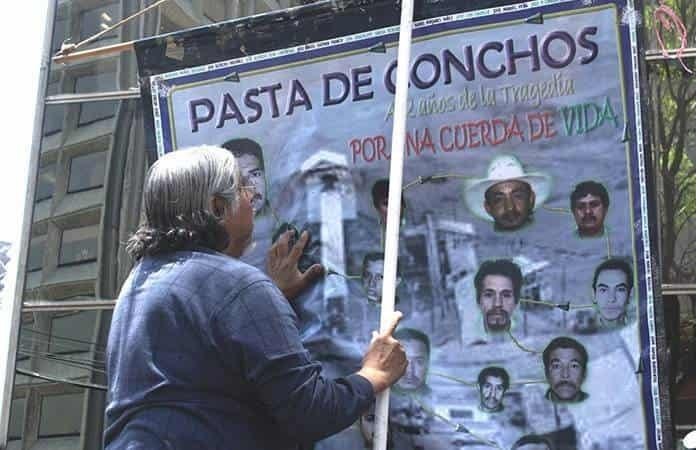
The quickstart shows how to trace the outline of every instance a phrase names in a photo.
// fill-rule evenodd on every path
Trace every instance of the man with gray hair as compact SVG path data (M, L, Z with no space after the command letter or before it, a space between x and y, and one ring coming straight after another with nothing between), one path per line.
M283 450L297 449L351 426L372 403L375 394L395 383L406 370L406 356L399 342L391 336L402 314L396 312L388 329L374 337L358 372L342 378L326 379L319 364L310 360L301 342L295 313L288 303L313 282L322 269L318 266L301 273L296 264L309 237L305 233L294 246L289 245L290 233L285 233L269 251L268 276L238 259L249 242L253 229L252 191L241 176L236 158L224 149L206 146L167 153L150 168L144 187L145 221L128 243L127 250L138 261L121 289L112 320L107 349L108 396L105 421L104 445L106 450L213 449Z

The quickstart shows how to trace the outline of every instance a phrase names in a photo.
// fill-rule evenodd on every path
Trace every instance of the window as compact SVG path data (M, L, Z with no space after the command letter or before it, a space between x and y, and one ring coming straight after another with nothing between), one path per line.
M52 38L52 50L54 53L59 51L64 41L69 37L67 34L67 20L57 18L54 23L54 26Z
M68 186L67 193L72 193L92 189L99 188L103 186L105 175L106 151L102 151L78 156L71 158Z
M85 311L61 316L54 317L51 322L51 335L49 345L49 352L55 354L65 354L86 352L91 350L91 344L94 340L95 323L97 315L97 311ZM99 354L96 359L102 359L103 354Z
M34 328L35 324L32 313L26 313L22 315L17 353L17 361L28 360L33 351L33 344L36 339L41 338L37 334Z
M63 120L65 113L65 109L64 105L46 105L44 113L43 134L45 136L53 135L60 132L63 127ZM59 90L59 82L53 82L48 84L46 95L48 96L57 94Z
M112 71L104 73L96 74L90 74L77 77L74 84L74 90L76 94L110 91L116 90L116 73ZM118 102L112 101L92 101L88 102L80 103L79 108L78 126L84 126L102 120L114 117Z
M48 396L44 396L41 401L41 407L38 438L46 437L75 436L80 434L81 421L83 410L83 393L78 393L74 394L65 394Z
M107 5L83 11L80 15L80 41L86 39L98 33L115 24L120 20L118 3L113 3ZM100 37L97 41L117 37L119 31L115 30Z
M38 202L52 198L54 192L56 177L56 164L52 163L39 169L36 191L36 202Z
M78 127L89 125L98 121L105 120L114 117L118 103L113 101L96 101L92 102L80 103L79 110Z
M83 94L116 90L116 72L112 71L107 72L85 75L75 78L75 84L74 88L76 94ZM119 102L109 101L95 101L80 103L80 111L78 114L78 126L81 127L102 120L108 119L116 115L116 108Z
M99 230L99 225L93 225L79 228L67 229L62 232L62 235L60 247L59 266L63 265L76 264L95 261L97 257L97 237Z
M113 91L117 89L116 82L116 74L114 70L101 73L87 74L77 77L76 78L74 84L75 93L88 93ZM95 102L98 103L105 103L103 102Z
M8 436L8 440L18 440L22 439L24 422L24 415L26 403L26 398L18 398L12 400L10 414Z
M31 239L30 246L27 261L27 272L37 271L42 269L43 265L43 259L46 239L45 235Z

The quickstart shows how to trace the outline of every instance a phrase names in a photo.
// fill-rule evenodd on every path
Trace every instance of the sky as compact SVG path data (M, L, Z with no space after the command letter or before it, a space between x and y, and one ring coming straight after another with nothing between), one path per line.
M29 0L22 2L12 2L11 7L3 10L7 16L0 28L0 40L3 44L3 68L0 72L0 85L4 87L2 95L3 108L0 108L0 131L4 144L0 153L0 203L2 207L2 216L0 220L0 241L11 242L10 263L4 282L5 287L0 294L0 358L0 386L8 385L8 375L6 368L10 357L9 338L13 323L12 302L7 301L14 292L20 236L27 188L27 171L30 158L38 82L45 29L46 7L49 0ZM6 396L0 396L0 414L10 408L3 404Z
M3 212L0 222L0 240L18 244L24 212L24 199L27 189L27 169L29 164L36 104L36 99L45 26L47 0L39 1L32 0L21 2L13 2L11 10L4 10L5 14L11 14L0 29L0 41L4 43L3 52L4 69L0 73L0 85L4 86L2 100L4 107L0 109L0 121L4 145L3 150L0 154L0 202Z

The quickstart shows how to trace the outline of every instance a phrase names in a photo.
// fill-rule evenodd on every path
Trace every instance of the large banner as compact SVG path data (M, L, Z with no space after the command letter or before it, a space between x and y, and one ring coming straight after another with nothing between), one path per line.
M391 393L389 446L395 449L662 449L646 180L639 109L635 38L637 13L624 2L547 0L431 18L415 23L411 65L396 306L405 316L397 334L409 357L409 369ZM379 319L398 30L393 26L153 75L149 79L157 155L204 143L224 146L238 157L246 180L255 187L255 242L243 258L264 270L265 254L278 232L289 226L312 233L302 264L322 263L328 270L325 279L295 303L305 344L332 377L355 372ZM370 410L352 428L316 445L317 449L359 449L369 446L374 420Z

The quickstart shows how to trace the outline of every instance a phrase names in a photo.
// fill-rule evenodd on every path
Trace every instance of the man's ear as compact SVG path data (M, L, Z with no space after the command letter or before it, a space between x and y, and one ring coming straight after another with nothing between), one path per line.
M535 203L536 196L535 191L532 190L534 189L531 189L530 194L530 207L532 211L535 207L536 201Z
M210 209L214 215L218 218L223 218L227 206L225 200L217 196L212 196L210 200Z
M483 202L483 204L484 208L489 215L492 216L492 213L491 208L488 203L486 199Z

